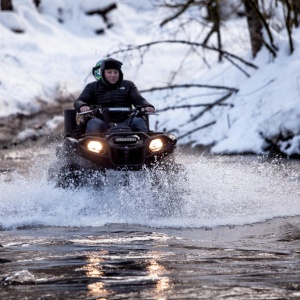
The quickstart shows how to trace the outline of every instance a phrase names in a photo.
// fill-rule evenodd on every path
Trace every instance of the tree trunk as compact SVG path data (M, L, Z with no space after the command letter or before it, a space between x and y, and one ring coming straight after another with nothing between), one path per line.
M42 0L33 0L33 1L38 9L39 6L41 1Z
M13 10L12 1L13 0L1 0L0 5L1 3L1 10L8 10L12 11Z
M221 19L219 10L220 10L219 4L219 0L209 0L207 4L207 10L208 14L207 17L208 21L212 22L213 23L212 27L210 31L203 42L204 45L206 45L211 36L214 32L217 34L217 38L218 50L220 50L219 57L219 61L223 60L222 59L222 52L221 54L222 46L221 36L220 23Z
M254 7L253 8L253 4L257 6L258 4L257 0L243 0L247 19L250 36L252 51L253 56L254 58L261 48L263 44L262 27L262 23Z
M298 0L292 0L291 2L292 9L294 13L294 20L293 20L295 27L298 27L299 26L299 22L300 8L300 1Z

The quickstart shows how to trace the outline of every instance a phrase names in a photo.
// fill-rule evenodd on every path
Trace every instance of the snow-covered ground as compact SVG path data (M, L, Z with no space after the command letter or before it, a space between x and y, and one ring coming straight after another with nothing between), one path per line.
M224 23L222 28L223 48L256 65L258 69L247 66L240 61L234 60L242 70L227 60L218 63L218 53L200 48L192 52L187 45L164 43L130 52L120 52L113 56L123 62L123 71L126 79L133 80L141 91L154 87L184 84L204 85L209 87L177 88L152 92L143 91L143 96L154 105L161 114L152 122L161 130L171 130L180 138L179 143L214 145L212 151L218 153L232 153L253 152L259 154L264 153L267 139L277 141L281 136L280 149L289 155L300 154L300 29L294 30L293 34L295 50L293 54L289 54L288 39L285 31L274 33L275 43L279 49L277 56L274 60L266 49L261 50L256 59L252 60L249 43L249 36L246 20L236 18ZM71 0L42 0L38 10L34 5L32 0L13 0L14 12L0 11L0 117L18 113L33 114L46 104L51 104L61 97L75 99L87 83L94 80L90 71L97 61L118 50L125 49L127 45L138 45L159 40L174 39L201 42L207 28L201 28L199 23L190 23L188 32L178 31L174 34L178 27L176 22L162 28L158 25L169 13L161 8L154 8L151 1L120 0L116 1ZM209 86L229 87L238 91L221 104L202 114L205 106L168 110L164 109L171 106L210 104L226 95L229 90L210 88ZM105 7L116 2L118 7L108 14L109 22L105 23L99 14L88 15L84 12ZM214 46L215 36L208 44ZM104 30L104 34L94 34L98 31Z

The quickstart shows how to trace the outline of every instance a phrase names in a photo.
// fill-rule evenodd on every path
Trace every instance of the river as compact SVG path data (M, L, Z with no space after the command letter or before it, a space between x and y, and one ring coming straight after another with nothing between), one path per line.
M122 183L122 175L113 171L101 189L88 187L71 190L58 189L53 182L47 180L49 166L53 160L54 151L51 146L2 150L1 155L0 182L0 298L5 300L26 299L204 299L300 299L300 171L300 161L247 156L210 156L178 149L177 160L186 167L186 178L175 178L177 187L178 207L172 214L165 214L156 209L162 203L166 203L170 197L174 197L174 191L167 188L157 189L148 182L147 174L130 172L126 185ZM167 180L163 183L168 186Z

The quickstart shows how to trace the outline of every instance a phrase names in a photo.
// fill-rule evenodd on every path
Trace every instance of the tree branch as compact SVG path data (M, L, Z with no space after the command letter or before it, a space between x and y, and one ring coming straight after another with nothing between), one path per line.
M203 110L198 114L192 118L187 122L185 124L181 124L177 127L180 128L200 118L203 114L211 109L215 106L220 105L220 103L224 101L230 97L233 93L234 92L231 92L227 94L209 105ZM203 128L207 127L205 124L205 127L202 126L197 128L194 130L187 133L180 137L181 138L195 131ZM175 128L171 130L170 131L170 132L178 130ZM209 123L209 125L212 125L216 122L211 122L213 123Z
M181 139L195 132L210 126L215 124L216 122L217 121L213 121L211 122L206 124L195 128L193 130L189 131L182 135L178 137L177 136L177 140Z
M170 89L181 88L190 88L194 87L201 88L220 89L227 90L231 92L231 93L236 92L238 92L238 89L230 87L222 86L211 85L195 84L179 84L177 85L173 85L161 87L154 87L149 89L141 90L140 91L141 93L157 91Z
M108 6L103 8L104 9L94 9L87 11L86 12L87 16L88 15L98 14L101 15L106 22L108 21L107 14L111 11L117 8L117 4L115 3L113 3L109 5Z
M231 63L238 69L243 73L249 78L250 78L250 75L237 64L230 58L229 57L225 55L224 58L226 59Z
M183 44L191 46L204 47L202 48L218 52L223 55L227 55L227 56L235 59L252 68L257 69L259 68L254 64L243 59L238 56L223 50L208 46L202 43L192 42L184 40L164 40L160 41L156 41L143 44L135 46L129 44L126 48L115 51L107 54L106 56L108 57L117 54L121 53L135 50L139 50L143 48L149 48L152 46L160 44L166 44L164 43L171 44Z
M195 116L189 120L186 124L188 124L195 121L200 118L203 114L211 109L215 106L220 104L222 102L229 98L233 93L234 92L231 92L217 100L208 106L203 110Z
M166 19L160 23L160 25L161 27L165 25L169 22L177 18L187 10L190 6L191 5L196 1L194 0L188 0L184 5L183 3L180 7L180 10L172 16Z
M203 103L201 104L187 105L173 106L169 106L159 110L156 110L157 113L164 112L170 110L183 109L187 108L202 107L206 107L211 106L211 103ZM218 103L220 104L216 104L216 106L229 106L233 107L233 105L229 103Z

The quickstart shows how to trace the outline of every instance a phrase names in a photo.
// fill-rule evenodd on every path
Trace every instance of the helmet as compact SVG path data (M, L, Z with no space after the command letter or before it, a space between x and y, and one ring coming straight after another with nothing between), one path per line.
M96 80L100 80L101 78L101 65L103 61L103 59L99 60L96 64L94 68L93 66L92 73Z
M106 59L102 59L97 62L95 67L93 67L92 72L92 73L96 80L100 80L102 77L102 72L105 70L103 69L111 68L116 69L120 71L120 73L122 73L121 70L122 62L112 58L104 58Z

